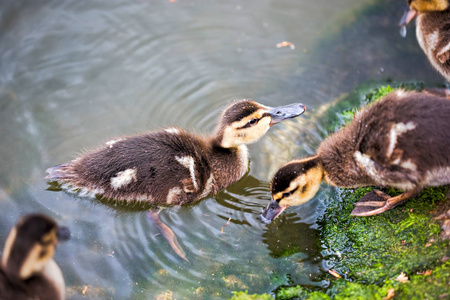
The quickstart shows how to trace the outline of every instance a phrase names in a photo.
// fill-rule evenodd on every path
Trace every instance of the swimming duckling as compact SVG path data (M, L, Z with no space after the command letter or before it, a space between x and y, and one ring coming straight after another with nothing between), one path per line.
M339 187L357 188L363 186L387 186L404 190L403 194L393 197L379 191L364 197L357 203L351 215L366 216L378 214L397 206L420 192L424 187L450 184L450 100L427 93L409 92L399 90L386 96L378 102L359 112L350 124L324 140L320 145L315 156L291 161L276 172L271 183L272 199L259 218L267 223L276 218L287 206L303 204L315 196L323 180L328 184Z
M409 7L405 12L399 24L402 28L402 35L406 35L406 26L417 14L416 29L416 33L418 41L422 49L425 53L432 66L443 75L448 82L450 82L450 9L450 5L448 0L408 0Z
M30 299L65 299L65 285L62 273L58 266L52 258L55 252L57 243L69 239L70 235L70 231L65 227L59 227L54 220L44 215L36 214L30 214L21 218L17 224L10 232L5 243L0 266L0 299L5 300Z
M271 108L249 100L241 100L228 106L222 114L220 123L214 135L209 137L201 137L178 128L168 128L139 135L115 139L108 142L98 150L92 151L69 162L47 169L49 174L46 178L67 184L81 191L120 201L143 201L159 205L180 205L192 202L217 192L240 179L248 170L248 151L245 145L259 140L271 126L283 120L300 116L305 110L303 103Z

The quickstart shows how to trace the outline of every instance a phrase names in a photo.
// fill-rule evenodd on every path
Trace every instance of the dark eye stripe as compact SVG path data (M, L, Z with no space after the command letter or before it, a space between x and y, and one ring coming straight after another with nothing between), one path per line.
M307 190L308 186L309 185L304 185L302 188L302 193L303 193Z
M242 129L250 127L256 125L261 119L262 118L256 119L258 118L255 118L253 119L243 126L238 128L238 129Z
M283 193L281 198L275 201L277 201L277 202L284 198L285 198L289 196L295 192L299 187L297 187L291 191Z

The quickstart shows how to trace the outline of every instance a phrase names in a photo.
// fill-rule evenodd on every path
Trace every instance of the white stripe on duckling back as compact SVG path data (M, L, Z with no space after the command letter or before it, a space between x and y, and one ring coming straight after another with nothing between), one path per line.
M123 171L118 172L115 177L111 177L111 185L115 190L126 185L127 185L136 180L137 169L135 168L131 168Z
M178 162L184 166L189 169L191 178L194 186L196 190L198 190L198 186L195 175L195 168L194 161L193 157L189 156L180 157L176 156L175 157L175 158Z

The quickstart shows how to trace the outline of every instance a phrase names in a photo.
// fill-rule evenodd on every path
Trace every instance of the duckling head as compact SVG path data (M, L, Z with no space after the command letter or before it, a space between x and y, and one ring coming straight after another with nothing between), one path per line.
M284 120L296 117L302 114L306 109L304 105L299 103L276 107L269 107L250 100L242 100L229 105L222 114L220 123L216 132L217 143L224 148L233 148L241 145L253 143L259 140L268 130L272 126Z
M15 227L11 230L5 243L1 264L3 269L8 276L22 280L24 280L42 271L45 265L54 255L58 241L64 241L69 239L70 235L69 229L65 227L59 227L55 221L45 215L35 214L30 214L21 218Z
M278 170L275 174L271 182L271 190L272 198L270 202L260 215L260 220L265 223L268 224L283 212L287 207L300 205L307 202L314 197L318 190L322 181L324 174L323 166L319 159L316 156L300 160L295 160L290 162Z
M405 11L399 23L402 29L402 36L406 36L406 31L405 26L419 13L443 11L449 8L450 5L448 0L407 0L408 6Z
M419 12L426 12L441 11L445 10L449 7L449 3L448 0L407 0L408 3L411 9L416 11Z

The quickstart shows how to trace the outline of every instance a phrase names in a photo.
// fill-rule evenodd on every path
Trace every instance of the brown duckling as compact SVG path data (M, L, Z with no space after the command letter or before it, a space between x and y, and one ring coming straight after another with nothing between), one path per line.
M283 120L299 116L306 110L303 104L294 104L278 107L269 107L250 100L242 100L233 103L226 108L221 116L220 123L213 136L201 137L178 128L169 128L133 136L120 138L109 141L101 148L87 153L69 162L48 169L48 179L55 180L83 193L88 193L120 201L143 201L157 205L180 205L192 202L221 190L240 179L248 170L248 151L245 145L255 142L263 136L271 126Z
M448 82L450 82L450 5L448 0L407 0L409 6L402 18L399 25L402 26L402 35L406 35L406 26L417 14L416 29L416 33L418 41L422 49L425 53L432 66L443 75Z
M405 190L403 194L392 197L380 191L366 195L357 204L351 215L366 216L378 214L397 206L420 192L424 187L450 184L450 103L448 99L427 93L409 92L400 90L389 94L379 101L360 111L350 124L328 137L320 144L315 156L291 161L276 172L271 183L272 199L259 218L267 223L274 219L288 206L302 204L314 197L322 181L334 186L354 188L364 186L386 186Z
M65 227L58 226L56 222L47 216L38 214L30 214L21 218L17 224L10 232L5 243L0 266L0 299L5 300L30 299L46 299L65 299L65 285L63 276L61 271L53 258L58 242L67 240L70 236L70 231Z

